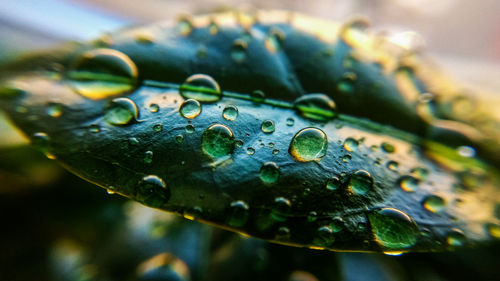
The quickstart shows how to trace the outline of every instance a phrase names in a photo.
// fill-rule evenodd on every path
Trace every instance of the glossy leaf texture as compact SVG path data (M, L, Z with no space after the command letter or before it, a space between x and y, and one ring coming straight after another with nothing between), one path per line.
M252 236L288 245L344 251L370 251L396 253L410 251L440 251L490 242L500 237L500 206L498 165L499 137L498 122L492 112L485 111L481 120L462 116L453 110L463 110L472 99L452 86L417 53L392 44L370 34L365 21L355 20L342 25L284 12L260 12L255 17L232 13L181 19L174 23L164 23L119 31L87 44L75 45L44 54L27 57L2 68L1 106L40 150L86 180L150 206ZM454 98L460 98L460 106L453 106Z

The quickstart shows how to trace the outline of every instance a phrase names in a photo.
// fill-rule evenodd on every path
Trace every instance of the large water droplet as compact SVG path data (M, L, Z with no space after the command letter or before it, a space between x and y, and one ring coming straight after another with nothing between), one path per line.
M290 155L294 157L298 161L305 162L314 161L318 161L325 156L327 151L328 145L328 140L326 135L321 129L311 127L303 129L296 134L293 138L290 144L289 151Z
M228 222L227 220L228 225L235 227L241 227L245 225L248 220L249 216L249 208L248 204L243 201L239 200L231 203L229 211Z
M66 75L70 86L78 93L89 99L102 99L126 93L135 89L138 84L138 72L137 68L130 58L124 54L118 51L110 49L96 49L83 54L75 61Z
M368 216L376 241L381 245L387 248L396 250L397 249L404 249L412 247L417 241L419 230L414 220L405 213L399 210L391 208L385 208L371 213Z
M222 114L224 119L229 120L227 121L232 121L236 120L236 119L238 115L238 111L237 107L232 105L229 105L225 107Z
M107 108L106 115L105 113L104 120L113 125L126 125L132 123L138 119L139 111L137 105L133 101L128 98L116 98L111 101Z
M274 121L270 120L266 120L262 122L261 127L262 132L266 133L267 134L273 133L275 130L275 126Z
M213 159L216 159L229 156L232 152L234 147L234 137L233 133L227 126L220 124L216 124L211 126L205 130L202 136L202 149L204 153Z
M354 194L361 195L367 193L372 188L373 184L373 179L369 172L368 172L364 170L359 170L355 172L351 175L351 176L348 183L348 187Z
M140 202L146 205L154 208L158 208L167 202L170 197L170 191L163 180L157 176L153 175L148 175L143 178L137 185L136 190L135 199Z
M291 210L291 202L287 199L283 197L276 197L274 201L273 207L271 213L271 217L275 220L281 222L286 221L289 216L290 216Z
M280 172L279 168L276 163L272 162L266 162L261 167L259 176L262 182L266 184L273 184L277 182L279 178L280 174Z
M323 94L307 94L309 95L302 96L298 98L294 101L294 107L298 113L307 118L320 121L325 121L334 118L336 115L336 110L334 101L329 97Z
M438 212L442 211L445 207L445 202L443 198L439 196L435 195L430 195L426 197L422 203L425 209L435 213Z
M409 192L414 192L418 190L419 186L419 180L411 176L407 175L403 176L399 179L399 185L404 191Z
M196 100L192 99L186 99L181 105L179 109L180 114L184 117L190 119L197 117L201 112L201 107L200 103Z
M187 78L185 82L180 86L179 91L182 96L186 99L193 99L197 100L201 102L215 102L221 99L222 95L221 90L217 82L211 77L207 75L203 74L196 74Z

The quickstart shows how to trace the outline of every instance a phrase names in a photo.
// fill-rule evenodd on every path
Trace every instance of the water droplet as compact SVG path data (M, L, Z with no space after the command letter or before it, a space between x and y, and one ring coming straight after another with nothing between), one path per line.
M381 210L369 213L368 217L370 222L375 239L380 245L390 249L404 249L412 247L417 241L419 233L418 227L412 218L405 213L399 210L391 208L383 208Z
M141 31L143 32L137 33L134 37L134 38L136 42L141 44L148 45L154 43L154 36L150 33L145 31Z
M313 244L320 246L324 246L327 247L332 244L335 240L334 232L333 231L330 226L326 225L325 226L318 227L316 236L314 238Z
M347 163L352 159L352 156L348 154L346 156L345 154L342 158L342 162Z
M202 149L204 153L213 159L216 159L229 156L232 152L234 147L234 137L233 133L227 126L220 124L216 124L211 126L205 130L202 136Z
M387 162L387 168L392 171L396 171L395 172L398 170L399 166L398 162L394 161L391 161Z
M131 92L138 86L138 72L137 68L130 58L124 54L118 51L110 49L97 49L85 53L76 60L71 67L67 75L69 85L78 93L87 98L92 99L102 99Z
M336 233L341 231L344 227L344 223L343 219L339 217L335 217L330 225L332 231Z
M317 220L318 216L317 212L313 211L309 212L309 213L307 218L308 222L313 222Z
M179 109L180 114L184 117L190 119L192 119L198 116L201 112L201 107L200 103L196 100L192 99L186 99L181 105Z
M245 61L247 54L246 56L247 48L247 43L245 40L241 39L236 39L233 43L231 50L231 57L234 62L239 63Z
M354 194L361 195L367 193L373 186L373 179L369 172L368 172L364 170L359 170L355 172L351 175L351 176L348 183L348 187Z
M287 126L293 126L295 122L293 118L287 118L286 123Z
M290 229L288 227L282 226L280 228L279 226L276 237L279 240L289 239L290 233Z
M244 142L240 140L236 140L235 143L235 147L240 148L238 147L242 147L244 143L242 143Z
M353 93L355 89L355 85L354 84L357 78L356 74L352 72L346 72L342 77L337 85L337 89L340 93L349 94Z
M182 135L177 135L175 138L176 142L178 143L182 143L184 139L184 136Z
M382 150L386 152L387 153L393 153L395 152L395 148L392 144L385 142L384 141L381 145Z
M128 98L116 98L111 101L107 108L106 115L105 113L104 120L110 124L115 125L127 125L133 122L138 120L139 111L137 105L133 101Z
M466 238L462 231L458 229L453 229L447 236L447 244L454 247L459 247L464 245L466 241Z
M179 91L182 96L186 99L194 99L201 102L215 102L221 99L222 95L221 90L217 82L211 77L207 75L203 74L196 74L187 78L185 82L180 86Z
M149 105L149 111L153 113L155 113L159 111L159 106L157 104L153 103Z
M40 132L36 132L38 133L34 133L31 139L31 144L37 148L40 151L45 154L46 157L53 160L57 158L50 152L50 138L46 133Z
M144 163L149 164L151 164L153 160L153 152L151 151L146 151L145 153L144 160L143 158L144 162Z
M133 137L129 138L128 140L131 145L136 145L136 146L140 144L139 140L137 138Z
M274 149L273 151L272 149L272 154L275 155L277 155L280 151L278 149Z
M262 132L266 133L267 134L273 133L275 130L275 125L273 121L271 120L266 120L262 122L261 127Z
M58 117L62 116L63 112L63 108L62 104L56 103L50 103L47 108L46 111L47 115L48 115L54 118L58 118Z
M176 28L179 34L179 35L186 36L190 35L194 28L194 27L191 20L188 16L184 16L180 17L176 25Z
M235 121L238 116L238 109L236 106L232 105L229 105L225 107L222 114L224 119L228 120L229 121Z
M268 51L272 53L276 53L281 50L281 45L285 37L284 33L279 29L277 28L272 28L266 37L265 42L265 46Z
M195 127L191 124L189 124L185 126L185 130L187 134L191 134L195 132Z
M163 127L162 124L156 124L154 125L153 125L152 129L156 132L161 132Z
M153 175L148 175L143 178L137 185L136 190L135 199L140 202L146 205L154 208L158 208L167 202L170 197L170 191L163 180L157 176Z
M425 209L426 209L434 213L442 211L445 207L445 202L443 198L436 195L430 195L426 197L422 203Z
M485 227L487 232L491 237L496 239L500 239L500 225L496 224L489 223L485 225Z
M212 35L214 35L218 33L219 29L219 28L216 23L212 21L208 26L209 32Z
M280 170L276 163L272 162L266 162L261 167L259 176L262 182L266 184L274 184L278 181L280 174Z
M344 143L344 148L348 151L350 152L358 150L357 149L359 144L358 141L352 138L347 138Z
M253 155L255 153L255 149L251 148L253 147L248 147L247 150L247 154L249 155Z
M332 177L332 178L328 180L326 185L326 189L330 191L334 191L338 189L340 187L341 183L340 179L337 177Z
M325 156L327 151L328 145L328 140L326 134L321 130L317 128L310 127L301 130L294 136L290 144L289 151L290 155L296 160L301 162L318 161Z
M414 192L418 190L419 188L419 180L411 176L407 175L403 176L399 179L399 185L404 191L409 192Z
M263 91L259 90L254 90L250 95L252 102L257 103L262 103L265 99L265 93Z
M276 197L274 201L273 207L271 213L271 217L276 221L283 222L287 220L291 213L291 202L287 199L283 197Z
M308 94L297 98L294 102L294 107L298 113L307 118L320 121L324 121L332 119L336 116L336 110L334 101L329 97L323 94Z
M92 133L96 133L100 132L100 128L99 125L93 124L89 126L89 131Z
M429 173L427 169L419 167L415 168L414 168L410 171L414 177L418 179L423 181L424 180L427 178L428 174Z
M458 154L462 156L462 157L471 158L475 156L476 154L476 150L473 148L469 146L459 146L457 149Z
M228 225L235 227L243 227L246 223L248 221L249 215L249 208L248 204L243 201L239 200L238 201L234 201L230 204L230 208L229 212L228 221L227 220Z

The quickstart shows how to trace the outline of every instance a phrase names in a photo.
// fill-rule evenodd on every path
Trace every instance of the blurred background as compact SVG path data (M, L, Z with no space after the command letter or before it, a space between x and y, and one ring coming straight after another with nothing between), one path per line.
M301 281L332 280L495 280L500 274L498 267L500 246L440 254L409 254L397 257L371 254L342 254L299 249L269 244L264 241L245 238L144 207L78 179L24 144L0 115L0 140L9 140L0 143L0 219L2 226L0 233L0 280L277 280ZM236 9L287 9L322 18L343 21L355 15L370 17L374 32L386 30L396 37L412 30L420 34L419 44L425 44L428 52L440 65L464 84L498 91L500 87L500 0L281 0L230 1L220 0L0 0L0 63L20 52L51 47L68 40L85 41L122 27L174 18L181 13L199 14Z

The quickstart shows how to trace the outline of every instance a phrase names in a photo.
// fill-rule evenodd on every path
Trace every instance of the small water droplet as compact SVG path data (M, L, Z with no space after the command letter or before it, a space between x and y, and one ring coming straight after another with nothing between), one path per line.
M389 161L387 164L387 168L392 171L397 171L399 167L399 166L398 162L394 161Z
M281 45L285 37L284 32L277 28L271 28L271 29L266 37L265 42L265 46L267 50L271 53L276 53L281 50Z
M326 185L326 189L330 191L334 191L338 189L340 187L341 183L340 179L337 177L332 177L332 178L328 180Z
M259 90L254 90L250 95L252 102L257 103L262 103L265 99L265 93L263 91Z
M238 109L236 106L232 105L229 105L225 107L222 114L224 119L228 120L229 121L235 121L238 116Z
M291 213L291 202L287 199L283 197L278 197L276 198L275 198L271 213L271 217L276 221L283 222L287 220Z
M469 146L459 146L457 149L458 154L462 156L463 157L470 158L475 157L476 153L476 150L473 148Z
M154 125L153 125L152 129L156 132L161 132L163 127L162 124L156 124Z
M407 192L414 192L418 190L419 188L419 180L413 176L405 175L406 176L402 176L399 180L399 185L401 188L402 189Z
M237 63L241 63L245 60L247 56L246 51L247 53L247 43L245 40L241 39L236 39L233 43L231 50L231 57L233 61Z
M387 153L393 153L395 152L395 148L392 144L385 142L384 141L381 145L382 150L386 152Z
M149 164L151 164L153 160L153 151L146 151L145 153L144 160L143 158L144 162L144 163Z
M373 185L373 179L369 172L368 172L364 170L359 170L355 172L351 175L351 176L348 183L348 187L354 194L361 195L366 193L372 189Z
M130 58L124 54L116 50L108 49L97 49L85 53L77 58L66 75L70 86L78 93L87 98L92 99L102 99L130 92L136 88L138 84L138 72L137 68Z
M111 101L106 110L106 113L103 119L110 124L119 126L122 125L127 125L133 122L138 120L139 111L137 105L133 101L128 98L116 98Z
M422 181L426 179L429 173L427 169L419 167L415 167L417 168L414 168L410 171L413 176L418 179Z
M175 138L176 142L178 143L182 143L184 139L184 136L182 135L177 135Z
M232 131L227 126L220 124L215 124L206 129L202 135L202 149L204 153L213 159L216 159L229 156L232 152L234 148L234 136Z
M50 103L47 108L46 111L47 115L48 115L54 118L58 118L58 117L62 116L63 112L63 108L62 104L56 103Z
M318 228L317 231L316 235L314 238L313 244L320 246L324 246L327 247L331 245L335 240L334 232L333 231L330 226L326 225Z
M346 156L345 154L342 158L342 162L346 163L350 162L350 161L352 158L352 156L348 154Z
M158 208L167 202L170 197L170 190L162 179L157 176L153 175L148 175L143 178L137 185L136 190L135 199L140 202L146 205L154 208Z
M186 99L181 105L179 109L180 114L184 117L190 119L192 119L198 116L201 112L201 107L200 103L196 100L192 99Z
M487 232L491 237L496 239L500 239L500 225L491 223L489 223L485 225L485 228Z
M208 25L209 33L212 35L216 35L218 33L219 29L218 25L214 22L213 21Z
M42 132L38 132L33 134L31 140L31 144L44 154L47 158L53 160L57 158L50 152L50 138L46 133Z
M242 140L235 140L235 147L240 148L238 147L242 147L244 143L243 142Z
M293 126L295 122L293 118L287 118L286 123L287 126Z
M99 125L95 124L93 124L89 126L89 131L92 133L96 133L100 132L100 128Z
M194 26L191 20L188 16L181 16L178 20L176 26L177 32L182 36L187 36L191 34L194 28Z
M247 203L243 201L239 200L238 201L234 201L230 204L230 208L229 212L228 221L227 220L228 225L235 227L243 227L246 223L248 221L249 215L249 207Z
M317 220L318 216L317 212L316 211L313 211L309 212L309 213L307 218L308 222L313 222Z
M381 210L369 213L368 217L370 222L375 239L379 244L389 249L406 249L411 247L416 244L419 233L418 227L412 218L405 213L399 210L391 208L383 208Z
M464 245L466 241L466 238L462 231L458 229L453 229L447 236L447 244L454 247L459 247Z
M149 105L149 111L153 113L155 113L159 111L159 106L157 104L153 103Z
M136 146L140 144L139 140L137 138L133 137L129 138L128 140L131 145L136 145Z
M275 130L275 126L274 121L270 120L266 120L262 122L261 127L262 132L266 133L267 134L273 133Z
M191 124L189 124L185 126L185 130L187 134L191 134L195 132L195 127Z
M340 93L349 94L353 93L355 89L355 85L354 84L357 78L356 74L352 72L348 72L344 74L340 80L337 85L337 89Z
M356 151L359 145L359 142L356 140L352 138L347 138L344 143L344 147L347 151L352 152L352 151Z
M135 34L134 38L136 42L141 44L148 45L154 43L154 38L153 34L150 33L145 31L142 31L142 32Z
M273 155L277 155L280 151L278 149L274 149L272 152Z
M424 199L422 203L425 209L427 209L429 211L434 213L442 211L445 207L445 202L443 198L439 196L435 195L429 195Z
M320 121L324 121L332 119L336 116L336 109L334 101L329 97L324 94L308 94L297 98L294 102L294 107L297 112L303 116L307 118Z
M274 184L278 181L280 174L280 170L277 164L273 162L267 162L262 165L262 166L260 170L259 176L262 182L266 184Z
M194 99L201 102L215 102L221 99L222 95L221 90L217 82L211 77L207 75L203 74L194 74L186 79L186 81L179 87L179 91L182 96L186 99Z
M290 144L289 151L290 155L296 160L301 162L318 161L322 159L326 154L328 146L328 140L326 134L321 130L317 128L310 127L301 130L294 136Z
M250 155L254 155L255 151L255 149L251 147L248 147L247 150L247 154Z

